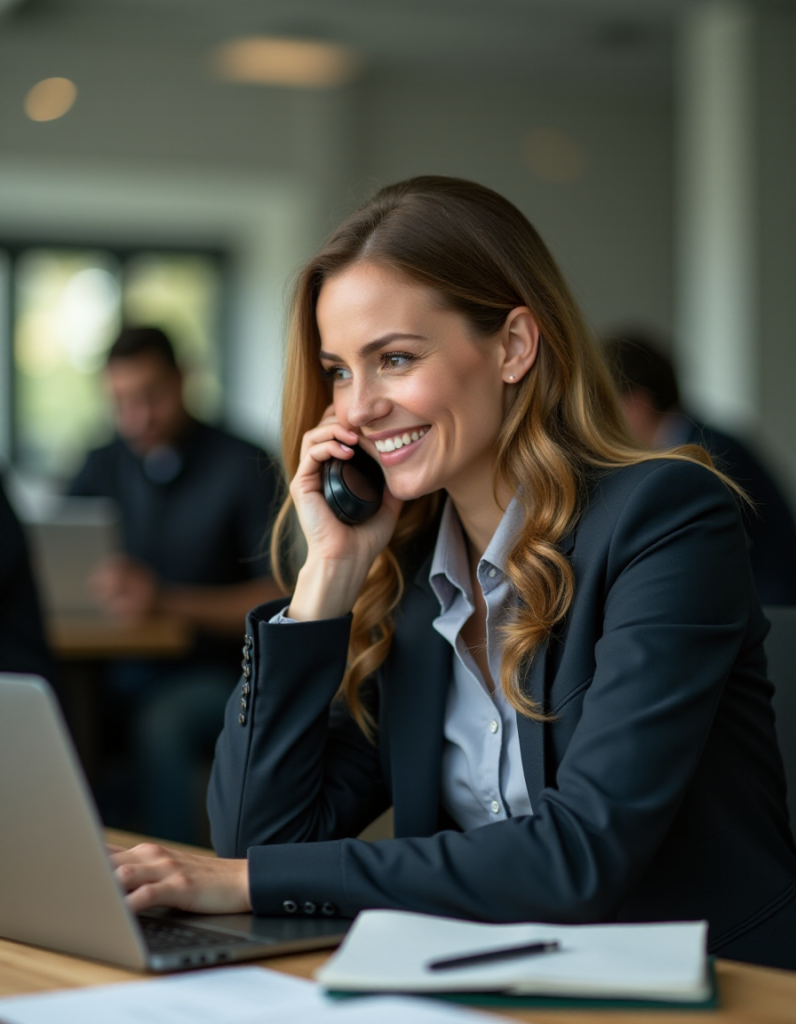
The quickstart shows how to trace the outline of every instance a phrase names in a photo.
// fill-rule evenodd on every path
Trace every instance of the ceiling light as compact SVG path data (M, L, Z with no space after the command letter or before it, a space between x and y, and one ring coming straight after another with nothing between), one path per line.
M357 62L351 51L340 45L324 42L272 37L248 37L226 43L217 48L213 56L213 66L217 77L229 81L307 88L321 88L342 85L353 78L357 70Z
M40 81L30 89L24 100L24 111L30 119L40 122L54 120L66 114L75 102L77 90L73 82L68 79L60 77L54 77Z

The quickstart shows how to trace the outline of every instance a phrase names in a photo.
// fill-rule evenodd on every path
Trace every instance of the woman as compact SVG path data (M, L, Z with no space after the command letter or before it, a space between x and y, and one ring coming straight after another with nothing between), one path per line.
M243 682L230 701L211 782L209 806L218 862L148 847L117 855L118 873L135 910L162 903L200 910L353 915L364 907L393 907L493 921L709 920L713 953L796 968L796 854L788 826L762 643L767 628L753 593L736 496L698 448L658 456L637 448L625 432L606 373L575 303L542 240L515 207L485 188L459 180L427 176L384 189L340 227L298 280L288 360L283 441L291 492L277 525L275 546L294 508L308 548L287 609L279 601L256 609L247 618ZM379 513L353 528L334 519L322 496L321 468L329 458L348 459L357 444L381 462L387 485ZM372 844L351 838L393 803L396 839Z

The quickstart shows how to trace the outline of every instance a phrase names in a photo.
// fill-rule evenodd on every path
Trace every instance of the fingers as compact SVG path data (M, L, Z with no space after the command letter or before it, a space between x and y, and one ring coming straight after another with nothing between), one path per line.
M250 909L247 862L210 858L165 848L155 844L142 844L130 850L120 850L111 857L117 881L125 893L128 906L135 912L161 906L206 913L229 913L242 912Z
M325 420L304 435L301 448L301 459L305 458L307 454L312 448L329 443L335 443L351 446L358 443L359 437L355 432L345 428L336 420Z

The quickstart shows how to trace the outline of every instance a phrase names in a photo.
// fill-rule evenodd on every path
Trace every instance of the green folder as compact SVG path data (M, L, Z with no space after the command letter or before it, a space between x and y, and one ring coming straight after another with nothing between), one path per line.
M419 996L478 1007L487 1007L497 1009L547 1009L644 1010L680 1010L684 1011L705 1010L716 1010L719 1006L718 992L715 970L715 957L708 957L707 967L710 993L707 999L697 1002L690 1002L629 999L608 999L515 995L497 992L442 993L423 992L415 994ZM327 995L336 999L343 999L373 996L374 992L359 992L327 991ZM408 995L412 993L402 992L395 994Z

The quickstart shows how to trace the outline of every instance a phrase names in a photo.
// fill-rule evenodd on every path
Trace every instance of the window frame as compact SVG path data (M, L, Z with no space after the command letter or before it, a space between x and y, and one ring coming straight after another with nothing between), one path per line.
M45 249L56 251L98 251L106 253L118 262L120 268L121 290L124 295L124 278L127 262L140 255L185 256L199 256L212 260L216 265L220 287L215 329L218 345L218 364L222 393L221 416L224 423L229 413L228 396L232 326L232 288L234 255L229 248L216 244L203 245L192 242L183 245L159 241L111 242L95 238L74 237L51 239L46 236L8 237L0 235L0 250L7 258L7 272L4 276L5 295L0 296L0 312L4 312L0 326L1 359L3 363L0 373L0 412L4 420L0 434L7 439L7 451L0 453L12 467L25 470L19 463L16 372L14 351L16 312L16 268L21 257L30 250Z

